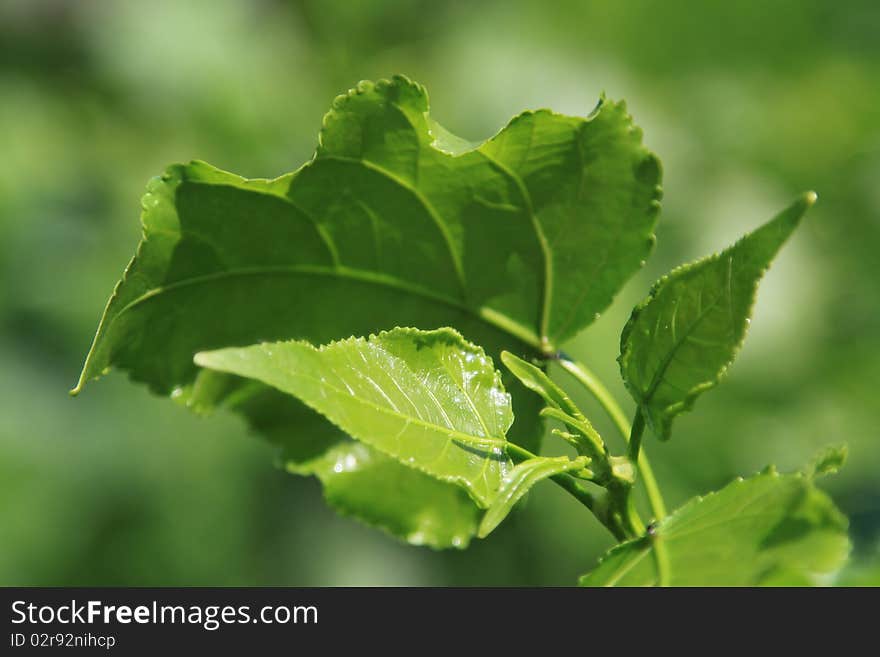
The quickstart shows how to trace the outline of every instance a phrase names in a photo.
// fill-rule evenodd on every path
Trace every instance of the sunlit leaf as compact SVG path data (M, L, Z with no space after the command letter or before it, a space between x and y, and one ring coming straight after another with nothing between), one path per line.
M191 357L199 351L296 338L318 344L401 326L453 326L496 358L502 349L534 355L549 351L592 321L649 253L659 196L659 163L641 144L641 135L621 104L604 100L589 118L568 117L545 111L523 113L484 144L470 144L450 134L429 116L426 90L403 77L365 84L336 99L325 117L315 157L296 171L273 180L247 180L200 162L173 166L151 182L143 201L143 240L108 303L75 391L110 368L126 370L133 379L204 412L232 397L237 408L260 389L233 378L201 377ZM510 377L506 380L517 407L517 420L509 434L516 442L537 452L541 431L538 400ZM281 396L264 398L260 413L282 417L286 411L269 406L290 403Z
M700 394L716 385L733 359L744 338L760 280L778 251L797 226L816 197L811 191L772 220L721 253L675 269L656 283L647 299L635 308L622 333L620 361L621 372L627 387L653 431L662 439L668 439L674 416L690 409Z
M198 353L195 358L200 366L255 379L300 399L350 435L407 465L448 482L464 486L481 507L491 504L505 475L513 466L506 452L506 433L513 420L509 397L491 360L480 349L466 342L452 329L433 330L397 329L367 338L350 338L317 348L306 342L294 341Z
M669 584L676 586L748 586L764 584L795 585L814 582L818 576L832 573L842 565L848 554L847 521L826 494L814 487L810 478L802 474L778 474L772 469L747 479L739 479L717 492L692 500L659 523L652 535L621 544L610 551L595 570L580 580L584 586L643 586L657 584L656 562L652 554L654 542L661 541L668 556Z

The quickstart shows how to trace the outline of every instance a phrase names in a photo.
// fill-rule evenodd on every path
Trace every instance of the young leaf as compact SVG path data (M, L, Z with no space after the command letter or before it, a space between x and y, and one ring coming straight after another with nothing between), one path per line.
M580 410L565 392L565 391L556 384L540 369L509 352L505 351L501 353L501 361L521 383L528 389L536 393L552 406L566 413L579 420L586 420Z
M811 191L759 229L747 235L727 250L674 270L655 284L648 298L635 308L622 333L619 362L623 379L649 425L659 438L669 439L673 417L691 408L700 393L716 385L733 359L745 336L759 281L778 251L797 226L805 212L817 197Z
M572 459L564 457L540 457L529 459L518 464L504 479L500 490L496 498L485 514L479 527L478 536L483 539L490 534L504 519L508 515L515 505L536 483L555 475L573 471L581 470L589 464L589 459L583 456Z
M593 572L581 578L580 583L585 586L633 586L654 585L657 581L656 563L652 553L655 541L662 541L668 556L669 584L675 586L750 586L768 583L796 585L834 571L842 565L848 554L847 521L826 494L814 487L810 478L802 474L781 475L771 469L748 479L739 479L717 492L691 501L660 522L651 535L621 544L610 551Z
M844 444L828 446L818 453L811 464L803 471L807 476L814 479L838 472L844 465L848 457L848 447Z
M409 466L443 480L463 486L480 506L490 506L506 473L514 467L505 452L507 431L513 420L509 396L504 390L498 373L485 353L448 328L431 331L397 329L367 338L351 338L316 348L305 342L274 343L199 353L194 357L200 366L255 379L296 397L326 417L346 433Z
M505 350L501 355L502 361L515 377L528 389L536 393L551 406L541 410L541 417L550 417L561 421L579 433L573 434L563 431L553 430L554 434L558 435L577 448L580 453L605 461L605 446L600 436L570 397L540 369Z

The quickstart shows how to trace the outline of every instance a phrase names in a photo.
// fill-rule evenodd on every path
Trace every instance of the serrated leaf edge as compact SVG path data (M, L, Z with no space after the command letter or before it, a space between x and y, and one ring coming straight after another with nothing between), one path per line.
M758 480L763 477L778 480L784 477L804 480L807 486L814 487L813 478L802 471L787 473L780 473L772 464L748 477L738 476L718 489L705 494L693 497L676 509L661 522L655 530L657 538L662 538L662 530L664 525L708 501L734 487L738 488L747 483ZM651 536L642 536L618 544L606 552L597 562L596 568L579 578L579 583L583 582L607 560L620 551L642 543L646 543L646 553L650 548ZM849 523L847 517L834 506L835 519L839 522L842 530L848 528Z
M620 353L617 359L624 383L627 389L641 408L646 404L640 391L631 385L625 373L631 351L628 347L628 339L641 313L655 298L671 279L699 265L717 262L737 248L756 231L767 224L763 224L742 236L733 244L720 251L677 266L653 283L647 297L635 306L621 333L620 344ZM730 359L720 369L713 379L699 383L688 390L683 400L665 407L661 414L662 427L654 427L660 440L668 440L671 433L671 419L681 413L691 411L696 400L702 393L718 385L726 375L729 368L741 350L748 332L748 320L752 315L757 299L757 291L764 276L773 262L761 270L760 275L755 279L751 292L751 302L746 316L747 323L741 338L733 347ZM794 205L802 203L804 207L795 223L796 226L803 218L806 212L817 200L816 192L810 191L801 195ZM646 419L653 424L652 415L647 412Z

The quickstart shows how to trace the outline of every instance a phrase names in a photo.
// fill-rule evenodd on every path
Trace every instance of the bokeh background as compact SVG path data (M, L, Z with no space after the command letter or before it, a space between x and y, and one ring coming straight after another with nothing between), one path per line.
M468 585L571 584L610 543L600 526L554 486L541 486L499 532L462 553L407 547L335 514L323 504L317 482L291 477L272 467L272 451L229 415L200 419L114 373L74 400L68 398L104 303L139 239L139 200L147 180L172 162L198 158L243 175L270 177L292 170L311 155L323 113L334 96L362 80L403 72L427 86L437 120L469 140L486 138L522 109L544 107L578 115L591 111L601 91L624 99L664 164L666 193L655 255L605 316L568 348L599 371L624 399L615 364L619 329L652 280L679 263L718 249L771 216L804 189L817 189L821 200L766 278L746 345L725 383L679 420L671 444L647 443L671 505L773 463L796 469L825 443L848 442L851 460L840 474L823 482L850 518L855 558L839 582L880 584L880 286L880 6L874 0L704 3L648 0L620 2L407 1L92 1L0 0L0 585ZM601 428L605 419L587 402Z

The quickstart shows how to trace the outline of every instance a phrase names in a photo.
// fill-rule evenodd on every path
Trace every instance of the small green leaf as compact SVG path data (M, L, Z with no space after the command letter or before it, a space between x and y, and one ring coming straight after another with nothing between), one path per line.
M585 420L584 416L565 391L556 384L539 368L507 351L503 351L501 355L501 360L511 373L528 389L536 393L553 407L561 410L579 420Z
M351 338L316 348L309 343L293 341L199 353L194 359L201 366L256 379L298 398L353 437L410 466L445 481L464 486L479 506L490 506L506 473L514 467L506 453L506 433L513 420L509 395L505 391L490 358L451 329L421 331L414 329L397 329L367 338Z
M490 534L504 519L510 512L518 501L538 482L558 474L581 470L589 464L590 459L582 456L574 459L564 457L540 457L529 459L518 464L503 480L501 488L495 500L486 512L479 527L478 537L484 538Z
M514 118L500 133L479 147L479 153L507 173L523 191L545 256L544 286L538 333L549 346L559 346L595 320L606 309L625 282L644 264L654 245L654 228L662 194L660 186L661 172L659 160L642 145L642 131L634 125L624 102L610 102L603 97L592 114L585 119L562 116L547 110L527 111Z
M845 465L848 455L848 447L844 444L828 446L818 453L809 467L805 470L805 474L811 478L819 478L827 475L836 473Z
M669 439L673 417L691 408L700 394L716 385L733 359L745 336L759 281L778 251L797 226L805 212L815 201L816 195L810 192L759 229L747 235L727 250L674 270L655 284L648 298L635 308L621 335L620 367L626 386L644 414L648 424L660 439Z
M541 416L559 420L578 432L574 434L565 431L553 430L553 432L574 446L582 454L597 459L604 464L606 448L601 437L570 397L539 368L506 351L501 354L502 361L515 377L528 389L536 393L550 405L541 411Z
M848 554L847 521L826 494L814 487L810 478L802 474L780 475L771 469L748 479L739 479L717 492L692 500L659 523L650 535L618 545L603 558L595 570L579 580L583 586L640 586L657 584L657 574L652 552L655 541L663 541L670 571L669 584L676 586L749 586L763 584L799 584L833 572L842 565Z

